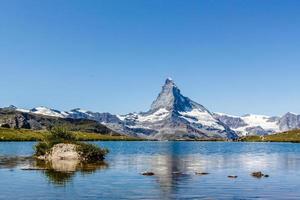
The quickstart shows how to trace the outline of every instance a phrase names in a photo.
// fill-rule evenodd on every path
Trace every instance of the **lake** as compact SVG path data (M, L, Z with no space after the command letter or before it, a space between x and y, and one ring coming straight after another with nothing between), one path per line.
M94 142L102 147L107 147L110 151L104 163L94 166L76 167L74 172L67 172L56 170L23 170L37 165L36 161L30 158L33 152L34 142L0 142L0 199L137 199L300 199L300 144L284 143L241 143L219 142L145 142ZM253 171L261 171L271 177L258 179L251 176ZM154 172L155 176L144 176L140 174L146 171ZM207 175L196 175L195 172L204 173L210 173ZM235 179L227 178L230 175L239 177Z

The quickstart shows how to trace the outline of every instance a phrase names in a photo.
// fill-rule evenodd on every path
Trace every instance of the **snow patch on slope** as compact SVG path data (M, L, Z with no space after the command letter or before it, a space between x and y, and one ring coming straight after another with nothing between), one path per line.
M70 115L80 115L84 116L85 115L89 117L93 117L93 115L91 114L92 113L86 110L84 110L80 108L75 108L77 109L74 109L69 112L67 112L68 115L72 114Z
M29 113L31 111L26 109L17 108L16 110L20 112Z
M194 109L188 112L178 112L182 115L181 118L183 118L188 121L192 123L199 123L205 126L211 127L223 130L225 130L225 128L217 123L218 122L211 114L206 111L202 111L198 109Z
M124 121L126 119L126 115L115 115L122 121Z
M158 110L157 111L150 115L138 115L137 118L138 116L137 120L140 122L153 122L160 121L166 118L170 113L169 111L164 108L162 108Z
M55 117L64 118L67 114L68 113L58 111L56 110L50 109L46 107L37 107L32 109L31 108L30 113L32 113L42 115Z
M259 126L266 130L270 130L279 131L279 127L276 121L272 121L269 116L261 115L256 115L250 114L252 115L248 115L241 117L248 125L252 127Z
M240 118L240 116L232 115L224 113L218 112L214 112L214 114L221 116L226 116L234 118Z
M239 134L245 136L245 135L260 134L258 135L265 134L270 134L278 132L280 132L279 119L279 117L272 117L264 115L249 114L241 117L239 116L230 115L222 113L214 113L219 120L226 124L233 130Z

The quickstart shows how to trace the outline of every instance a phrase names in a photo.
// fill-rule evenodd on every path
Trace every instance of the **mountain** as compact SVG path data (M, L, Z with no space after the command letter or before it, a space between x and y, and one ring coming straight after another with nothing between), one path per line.
M97 133L115 135L120 135L112 130L108 128L104 125L96 121L82 118L83 119L76 119L64 117L64 115L58 115L56 111L54 114L47 109L43 107L43 109L33 109L29 111L27 110L18 109L11 106L7 108L0 108L0 127L13 128L19 128L37 130L45 130L56 124L67 126L71 131L79 131ZM41 110L46 112L41 113Z
M250 114L242 116L243 117L229 115L221 113L214 113L214 116L227 125L239 135L265 135L273 133L280 131L278 126L277 124L278 118L261 115L256 115Z
M68 113L59 111L54 109L51 109L46 107L40 106L41 107L32 108L31 110L21 109L18 108L13 106L8 107L11 108L13 108L18 111L26 113L29 113L41 115L55 117L64 118L68 116Z
M12 106L0 110L0 126L22 127L38 129L44 128L53 122L53 119L70 124L75 123L81 123L80 120L88 120L82 123L87 123L93 127L102 126L106 128L108 133L110 131L143 138L163 140L200 139L234 139L239 136L252 135L267 135L289 130L300 129L300 115L292 113L288 113L280 117L273 117L262 115L256 115L250 114L242 116L237 116L221 113L212 113L202 105L184 96L171 78L168 78L163 86L161 91L158 96L153 102L148 111L139 113L131 113L124 115L115 115L108 113L103 113L88 111L78 108L68 111L61 111L45 107L37 107L29 110L21 109ZM3 114L3 110L8 110L13 111L14 115ZM100 131L96 127L95 131Z
M123 121L125 126L139 135L143 137L162 140L167 139L216 139L220 138L225 139L234 139L238 136L229 127L214 117L212 113L203 106L182 95L181 92L172 79L168 78L162 88L162 90L155 101L153 102L149 111L142 113L135 113L122 116L118 118Z
M256 115L250 114L239 117L221 113L214 113L214 116L222 122L227 125L239 135L241 136L250 135L267 135L285 131L297 129L300 129L300 115L295 114L290 112L280 117L273 117L262 115Z
M299 129L300 127L300 115L299 115L292 113L288 112L288 113L281 117L278 121L279 129L282 131L286 131L295 129Z

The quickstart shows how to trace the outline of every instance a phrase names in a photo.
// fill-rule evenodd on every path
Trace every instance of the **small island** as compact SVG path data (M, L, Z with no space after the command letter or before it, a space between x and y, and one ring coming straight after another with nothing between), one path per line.
M104 161L105 157L109 150L101 148L96 145L77 141L75 136L64 127L60 126L56 126L49 131L50 133L44 140L39 142L35 147L35 158L48 162L69 161L84 162L86 163Z

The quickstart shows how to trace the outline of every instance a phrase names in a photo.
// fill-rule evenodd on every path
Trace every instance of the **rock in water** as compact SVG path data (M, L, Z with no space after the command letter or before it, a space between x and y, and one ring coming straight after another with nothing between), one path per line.
M208 175L210 174L206 172L196 172L195 175L203 176Z
M143 172L142 175L145 176L153 176L156 175L152 172Z
M266 174L264 174L261 172L253 172L251 175L256 178L262 178L263 177L267 178L270 176Z
M60 143L62 144L58 144L54 145L48 153L42 156L39 156L38 159L47 161L51 161L68 160L76 160L80 161L82 159L80 155L77 151L77 145L75 144L68 144Z

